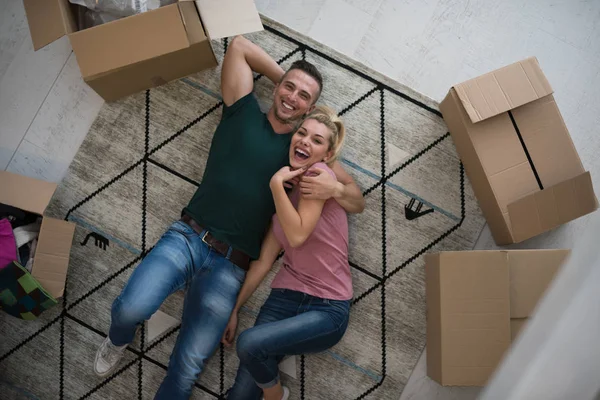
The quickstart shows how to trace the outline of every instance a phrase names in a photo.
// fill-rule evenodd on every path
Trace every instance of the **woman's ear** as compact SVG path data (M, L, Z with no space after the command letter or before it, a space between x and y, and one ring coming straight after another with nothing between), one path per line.
M323 162L328 163L329 161L333 156L333 150L329 150L323 159Z

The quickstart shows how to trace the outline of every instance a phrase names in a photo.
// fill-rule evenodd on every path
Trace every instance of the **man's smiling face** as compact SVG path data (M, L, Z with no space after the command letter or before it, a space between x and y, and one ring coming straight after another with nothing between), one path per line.
M275 87L273 105L275 117L281 122L286 123L291 123L304 117L313 107L315 102L319 95L319 84L315 79L306 73L298 69L292 69L286 73L279 84Z

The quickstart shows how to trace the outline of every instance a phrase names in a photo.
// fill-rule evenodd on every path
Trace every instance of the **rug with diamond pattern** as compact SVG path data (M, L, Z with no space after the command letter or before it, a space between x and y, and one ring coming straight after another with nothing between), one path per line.
M165 374L166 366L179 329L177 322L154 338L149 338L149 329L141 329L134 343L127 350L121 368L106 379L95 376L92 369L95 352L108 331L111 305L133 270L183 208L201 181L212 136L221 114L222 102L219 93L220 67L104 105L51 203L48 213L77 223L68 276L67 292L61 303L43 314L37 321L21 321L2 313L0 317L0 390L2 398L77 399L152 399ZM340 161L365 192L366 209L362 214L350 216L350 259L355 293L348 332L340 343L323 354L296 357L296 377L282 375L294 399L398 399L425 345L425 306L423 253L431 251L472 249L484 221L450 137L434 101L266 18L264 32L249 35L285 68L301 57L317 65L326 79L320 102L338 110L348 126L348 138ZM194 387L193 399L224 398L233 381L238 363L234 349L219 348ZM269 291L269 284L278 268L278 264L241 313L240 330L251 326ZM264 111L268 108L273 86L265 77L256 76L255 92ZM175 293L161 306L161 316L181 317L183 293ZM212 42L220 61L228 41Z

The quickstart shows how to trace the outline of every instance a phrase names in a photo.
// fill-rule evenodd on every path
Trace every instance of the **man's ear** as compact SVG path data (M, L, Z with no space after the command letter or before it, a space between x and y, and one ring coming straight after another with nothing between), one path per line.
M314 110L316 106L316 103L310 106L305 114L305 116Z

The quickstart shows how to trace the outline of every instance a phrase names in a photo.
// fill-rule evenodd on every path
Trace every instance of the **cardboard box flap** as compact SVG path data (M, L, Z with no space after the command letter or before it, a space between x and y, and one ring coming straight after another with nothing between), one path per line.
M541 70L536 58L532 57L494 71L454 86L455 91L473 123L478 122L502 113L553 93L552 88Z
M181 15L188 38L190 45L198 43L207 39L206 35L203 28L197 9L195 5L192 1L182 1L178 3L179 5Z
M0 203L23 209L23 210L42 215L56 189L57 184L31 178L15 174L5 171L0 171Z
M425 256L425 271L427 314L427 372L430 377L443 385L485 385L506 352L532 314L536 306L570 252L569 250L498 250L484 251L443 252Z
M538 100L531 102L512 111L512 115L521 135L526 148L541 181L545 187L549 187L582 174L585 170L562 117L553 95L549 95ZM516 137L514 128L511 133Z
M76 31L75 21L69 9L69 4L68 0L46 0L42 1L36 0L24 0L24 6L35 51L67 34Z
M71 34L70 39L83 77L88 78L139 62L189 47L188 35L184 26L178 3L118 20Z
M44 217L42 221L40 232L32 269L32 274L40 283L53 297L58 298L63 295L69 263L69 256L75 229L75 225L69 222L48 217Z
M502 252L484 251L444 252L440 254L439 269L441 352L442 384L475 385L483 385L510 345L510 320L509 271L506 254Z
M527 318L518 318L516 319L512 319L510 320L511 330L511 342L514 342L527 323L529 319Z
M507 252L509 262L510 274L510 316L512 319L519 318L526 318L532 316L534 310L537 304L554 278L554 277L570 253L570 250L525 250L521 251L513 251Z
M440 279L440 253L434 254L425 254L425 268L426 308L426 313L427 369L428 375L437 381L442 383L442 365L441 361L442 355L442 333Z
M490 165L497 172L505 168L507 158L513 165L517 164L519 156L514 154L509 157L505 155L502 162L497 158L493 160L493 164L484 166L479 152L483 147L491 149L485 153L497 155L497 152L492 153L492 147L477 138L484 136L494 138L498 136L488 134L496 131L496 124L504 124L500 117L476 125L471 123L469 117L462 106L455 90L451 90L439 106L457 149L480 206L496 242L502 244L507 244L513 242L510 230L497 199L485 168ZM500 145L505 146L510 145L515 148L522 147L517 138L504 136L498 140L494 140L495 146ZM526 158L523 154L522 159Z
M527 196L508 205L508 212L514 238L516 242L522 241L594 211L598 208L598 204L589 172L585 172L573 178Z
M195 0L204 27L208 37L212 40L244 34L264 30L263 26L253 0Z

